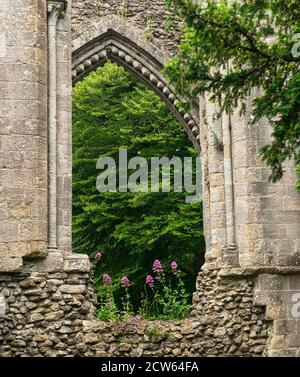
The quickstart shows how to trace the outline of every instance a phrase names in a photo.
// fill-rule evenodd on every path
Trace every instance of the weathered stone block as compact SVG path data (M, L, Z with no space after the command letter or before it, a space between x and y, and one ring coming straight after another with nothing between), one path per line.
M28 322L30 323L39 322L44 320L44 316L40 313L32 313L30 316L29 320Z
M35 262L36 269L40 272L58 272L63 271L64 262L63 259L63 255L61 252L57 251L58 252L51 251L44 260Z
M84 285L61 285L59 288L59 289L62 293L73 294L81 294L85 292L86 290L86 286Z
M87 255L77 255L73 254L71 255L66 257L64 261L64 271L69 272L90 272L91 268L91 265L89 259Z
M21 270L23 263L22 258L15 258L3 257L5 258L0 257L0 272L17 272Z
M260 274L258 278L258 285L260 290L264 291L271 290L271 291L276 290L274 291L284 290L288 289L288 281L286 277L285 276L266 274Z

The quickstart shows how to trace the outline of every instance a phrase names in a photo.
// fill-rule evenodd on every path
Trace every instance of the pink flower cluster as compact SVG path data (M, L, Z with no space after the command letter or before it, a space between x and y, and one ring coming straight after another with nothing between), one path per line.
M121 278L121 287L124 288L128 288L130 285L130 281L128 277L124 276Z
M151 275L147 275L146 280L146 286L147 284L150 288L154 288L154 280L152 276Z
M101 259L102 255L99 251L97 254L96 252L95 259L97 261L99 261Z
M109 276L111 275L105 274L103 276L103 283L106 285L111 285L112 283L112 278Z
M152 275L147 275L145 281L146 285L152 289L154 288L155 284L155 280L160 281L164 275L164 271L162 263L157 259L155 259L153 263L152 269L153 273L158 275L154 279ZM120 281L121 286L122 288L126 288L130 287L130 281L128 277L127 276L123 276ZM104 273L103 277L103 281L104 285L111 285L112 283L112 279L110 275ZM170 265L171 268L175 274L179 272L177 263L176 261L172 261ZM99 253L98 252L95 256L95 260L100 260L103 254Z
M157 273L159 274L163 273L163 267L161 263L157 258L153 263L152 269L153 273Z
M153 263L152 270L154 274L156 274L155 278L157 281L161 281L164 275L164 271L162 263L157 259L155 259ZM146 286L147 284L150 288L154 288L155 282L154 278L150 275L147 275L146 280ZM172 261L170 265L172 271L176 274L178 271L177 267L178 269L177 263L176 261Z

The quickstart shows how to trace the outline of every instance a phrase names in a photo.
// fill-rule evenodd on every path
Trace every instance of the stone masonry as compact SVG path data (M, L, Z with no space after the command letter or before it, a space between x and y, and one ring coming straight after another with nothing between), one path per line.
M0 65L0 161L0 270L12 271L22 266L22 258L33 256L45 256L47 245L47 29L46 6L45 2L28 1L26 5L19 1L19 6L12 7L9 1L0 1L1 8L0 23Z
M170 56L176 53L181 25L164 10L163 0L148 1L136 0L17 0L12 8L10 0L0 0L0 287L0 356L9 356L264 356L300 356L300 195L296 193L292 162L287 164L284 179L275 185L268 182L269 171L259 158L258 151L270 138L270 127L263 123L249 128L248 123L251 111L251 97L246 115L241 119L237 110L219 120L214 119L215 106L205 98L199 98L199 107L186 114L178 108L176 92L160 72ZM198 277L191 316L183 321L162 321L110 324L98 321L95 316L96 300L90 282L91 268L87 255L73 255L71 247L72 168L71 113L71 86L105 62L112 59L133 73L163 99L186 131L202 159L204 214L206 245L206 260Z
M0 318L0 356L7 356L176 356L261 356L265 350L270 329L269 322L265 321L263 308L253 306L253 279L219 280L215 271L204 271L198 279L198 289L203 293L196 298L191 318L183 321L168 321L134 322L111 324L96 320L94 310L95 298L88 284L89 274L72 272L68 273L58 269L50 272L35 272L11 275L5 274L0 277L0 292L6 299L6 315ZM24 270L30 270L33 266L27 265ZM39 269L44 269L40 264Z

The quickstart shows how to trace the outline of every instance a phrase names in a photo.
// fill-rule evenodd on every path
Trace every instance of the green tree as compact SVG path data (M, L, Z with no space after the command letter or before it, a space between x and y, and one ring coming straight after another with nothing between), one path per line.
M96 252L104 254L95 267L95 283L100 284L102 273L109 273L116 281L126 274L134 284L130 289L130 293L134 300L135 306L139 305L140 293L155 258L161 259L164 263L168 264L175 259L184 273L184 283L191 294L194 289L196 276L203 260L204 244L201 203L189 204L185 202L186 193L127 193L113 192L99 193L96 188L96 179L100 172L96 170L96 162L100 157L109 156L118 161L119 148L128 149L128 159L139 155L149 159L154 156L196 156L196 152L192 147L184 131L167 107L153 92L137 81L127 72L115 64L108 62L76 85L73 93L73 247L76 252L87 253L93 262ZM116 288L116 305L121 294L121 290Z
M244 112L246 99L254 88L258 88L261 94L253 100L253 110L252 125L263 118L267 118L273 129L272 141L261 149L262 158L272 170L270 180L274 182L282 177L284 171L283 162L288 159L293 159L299 168L300 162L300 53L296 40L300 41L300 11L299 0L199 0L165 0L172 9L185 20L186 27L177 57L168 64L165 71L181 95L191 95L195 99L199 94L210 93L212 101L218 101L220 105L220 113L224 111L229 112L240 104L242 113ZM297 187L300 192L299 181Z

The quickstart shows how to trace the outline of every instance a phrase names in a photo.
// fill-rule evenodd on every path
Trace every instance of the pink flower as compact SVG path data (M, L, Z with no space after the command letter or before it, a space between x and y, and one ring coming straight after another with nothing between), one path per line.
M101 259L102 255L99 251L97 254L96 252L95 259L95 260L99 261Z
M178 269L177 268L177 264L176 261L173 261L171 264L171 268L174 270Z
M108 274L104 274L103 277L103 283L106 285L111 285L112 283L112 279Z
M163 273L163 267L161 263L157 258L153 263L153 265L152 269L153 273Z
M121 287L124 288L128 288L130 286L130 282L128 277L125 276L121 278Z
M146 280L146 286L147 284L150 288L154 288L154 280L152 276L151 275L147 275Z

